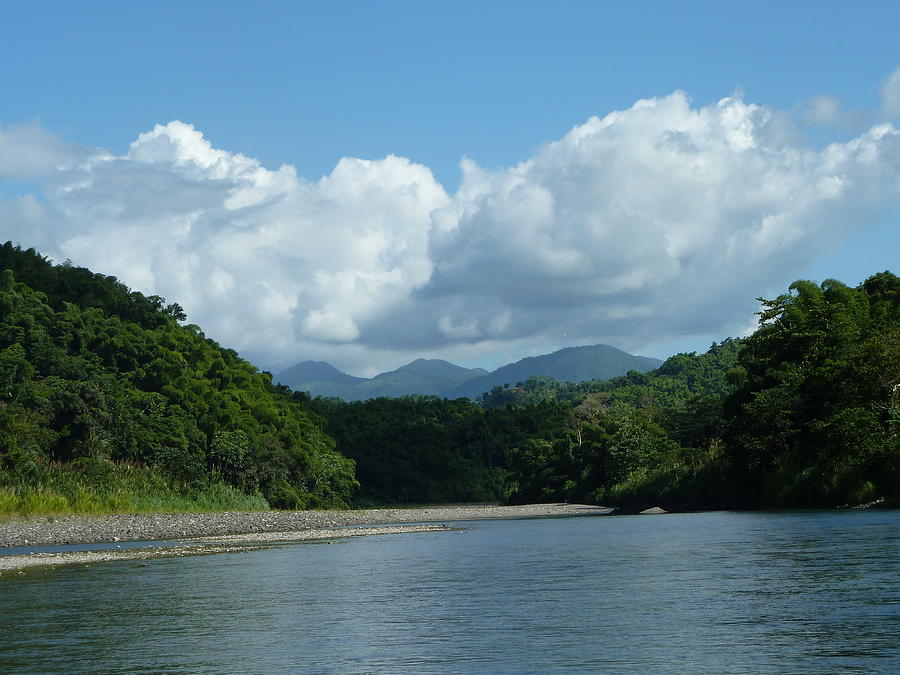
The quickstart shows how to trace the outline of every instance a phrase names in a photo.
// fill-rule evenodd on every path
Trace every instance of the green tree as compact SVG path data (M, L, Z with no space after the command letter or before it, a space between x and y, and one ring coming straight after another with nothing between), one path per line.
M897 301L898 278L885 271L854 289L830 278L819 285L804 280L793 283L789 292L771 300L763 300L759 329L746 342L741 357L741 386L726 404L728 450L735 463L749 478L743 501L750 505L830 506L867 500L871 495L896 500L898 440L889 420L893 389L900 380L900 312Z

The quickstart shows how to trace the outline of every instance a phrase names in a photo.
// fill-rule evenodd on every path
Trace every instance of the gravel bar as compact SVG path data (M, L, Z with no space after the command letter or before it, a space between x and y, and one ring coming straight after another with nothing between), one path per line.
M333 511L279 511L104 515L19 518L0 522L0 557L4 548L13 547L134 541L161 541L191 538L260 533L296 533L307 530L406 523L442 523L467 520L609 515L611 508L574 504L537 504L517 506L473 505Z
M0 556L0 577L15 573L22 573L28 569L80 564L88 566L96 563L133 560L140 561L152 559L243 552L265 548L277 543L338 539L359 536L378 535L447 530L449 526L430 524L414 525L394 525L374 527L311 529L293 532L261 532L246 534L206 537L182 541L170 546L148 546L139 548L48 552L17 555Z

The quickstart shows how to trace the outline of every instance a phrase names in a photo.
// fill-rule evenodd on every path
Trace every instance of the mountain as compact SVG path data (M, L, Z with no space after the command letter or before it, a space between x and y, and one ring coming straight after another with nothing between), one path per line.
M368 380L353 376L342 372L324 361L304 361L278 374L278 381L297 390L293 383L303 383L307 382L330 383L345 385L354 385Z
M444 390L458 387L468 380L488 374L483 368L467 369L440 359L418 359L393 371L382 373L370 379L355 377L344 373L324 362L306 361L278 374L275 378L278 382L298 391L308 391L314 395L340 398L351 401L382 397L397 397L414 394L421 395L441 395Z
M467 369L439 359L419 359L395 370L380 374L370 379L354 377L344 373L324 362L305 361L276 375L276 381L298 391L307 391L316 396L337 397L350 401L381 397L396 397L413 394L438 396L451 399L465 397L473 399L499 385L520 383L535 375L542 375L566 382L607 379L626 374L630 370L646 372L661 365L662 360L632 355L606 344L563 349L547 355L525 358L489 373L483 369Z
M485 369L467 369L441 359L428 359L420 358L394 371L381 374L372 379L378 380L389 379L393 376L402 373L410 376L422 378L426 380L455 379L465 378L471 374L486 374Z
M367 393L361 398L372 398L380 396L402 396L408 394L426 394L441 395L444 390L461 385L468 380L488 374L483 368L467 369L440 359L417 359L416 361L389 372L378 375L368 383L360 386L360 390Z
M445 391L443 395L448 398L468 397L474 399L496 386L513 385L537 375L547 376L563 382L573 382L595 380L605 380L624 375L629 371L647 372L660 366L663 362L657 359L633 355L611 346L599 344L595 345L567 348L545 355L525 358L502 367L484 376L472 379L453 389Z

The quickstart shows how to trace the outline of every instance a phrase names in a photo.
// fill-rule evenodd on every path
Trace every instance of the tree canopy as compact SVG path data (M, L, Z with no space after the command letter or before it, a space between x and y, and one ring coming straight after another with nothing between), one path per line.
M727 422L725 435L730 458L748 473L746 500L752 504L816 506L863 502L900 492L900 462L898 400L900 385L900 280L888 271L872 276L856 289L830 278L820 285L807 281L796 281L787 293L763 302L759 328L745 343L736 377L739 386L726 402Z
M244 493L261 495L274 507L338 506L347 504L355 484L353 462L340 455L317 421L287 389L272 386L271 377L203 335L198 326L178 324L186 317L177 305L165 305L163 299L132 292L114 279L67 265L55 266L32 251L22 251L8 243L2 247L0 290L0 461L7 482L26 482L53 462L95 466L104 463L130 463L157 468L181 490L189 492L222 482ZM17 271L37 288L16 279Z

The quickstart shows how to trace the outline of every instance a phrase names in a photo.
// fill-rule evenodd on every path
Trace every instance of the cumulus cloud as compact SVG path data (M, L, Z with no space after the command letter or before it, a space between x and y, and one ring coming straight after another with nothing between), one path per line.
M435 236L432 248L436 271L425 292L435 307L444 304L451 309L436 312L447 326L467 326L470 339L539 334L549 325L565 325L570 335L602 334L618 342L648 342L661 333L724 329L738 307L746 307L749 289L767 289L775 278L781 283L847 232L896 203L900 187L898 168L898 133L889 125L878 125L850 143L832 145L820 152L775 142L769 126L779 122L773 110L730 98L697 110L683 93L636 103L631 109L588 120L517 167L492 173L467 165L457 226ZM507 314L500 330L494 320L501 310Z
M135 288L177 300L210 335L271 365L303 357L321 343L345 343L364 338L358 326L398 311L413 289L426 283L433 269L427 249L431 212L452 202L427 168L393 155L380 160L341 159L331 174L316 182L305 181L288 165L270 171L254 159L214 148L193 126L176 121L142 134L122 157L94 151L76 165L59 168L45 189L46 204L30 196L0 203L6 236L61 259L68 257L79 264L117 276Z
M469 159L462 162L463 179L457 194L449 196L427 167L393 155L377 160L344 158L323 179L308 182L288 164L272 171L251 158L214 147L191 125L174 121L139 136L124 156L71 146L39 128L0 133L0 172L6 176L40 176L44 196L0 200L3 237L120 278L134 288L179 302L209 335L274 371L306 358L324 359L354 371L372 373L421 355L472 360L485 353L525 353L528 344L551 348L601 340L636 350L649 343L697 333L729 334L746 326L754 295L782 288L812 258L897 203L900 192L900 134L889 124L876 125L854 140L813 151L790 140L781 112L733 97L695 108L684 93L677 92L586 121L518 166L488 172ZM19 160L31 142L39 160Z

